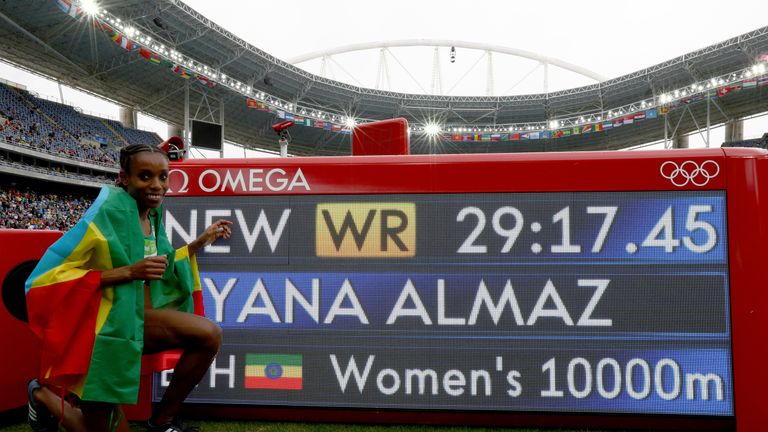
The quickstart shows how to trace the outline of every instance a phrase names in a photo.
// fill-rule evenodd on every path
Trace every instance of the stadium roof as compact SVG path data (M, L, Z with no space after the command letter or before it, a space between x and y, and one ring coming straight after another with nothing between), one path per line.
M253 89L297 106L373 120L404 116L413 125L422 125L428 120L438 121L446 131L458 126L496 127L505 129L512 125L548 125L555 119L572 119L635 106L642 101L657 100L662 94L748 68L768 52L768 27L764 27L644 69L592 85L544 94L505 96L443 96L399 93L358 87L314 75L280 60L248 43L204 17L179 0L102 0L99 4L105 11L167 47ZM58 6L70 0L6 0L0 3L0 58L59 80L64 84L83 89L176 124L184 124L185 91L188 87L191 117L216 122L223 113L225 139L252 148L277 149L277 138L269 126L277 122L275 113L248 108L245 95L223 84L211 88L180 76L123 48L86 19L74 20ZM618 149L663 139L665 116L660 116L608 131L550 139L498 142L459 142L448 139L429 141L424 134L413 134L411 152L489 152ZM760 86L750 91L735 91L710 103L679 104L666 118L680 135L704 127L708 110L712 124L764 112L768 86ZM293 127L292 154L349 154L349 135L307 127Z

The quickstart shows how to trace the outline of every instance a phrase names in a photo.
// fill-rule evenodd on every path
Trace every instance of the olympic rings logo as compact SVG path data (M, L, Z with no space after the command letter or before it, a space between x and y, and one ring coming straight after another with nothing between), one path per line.
M695 186L705 186L710 180L718 175L720 171L719 164L712 160L706 160L699 165L696 161L686 161L679 165L673 161L667 161L662 164L660 168L660 172L663 177L669 179L676 187L682 187L690 183Z

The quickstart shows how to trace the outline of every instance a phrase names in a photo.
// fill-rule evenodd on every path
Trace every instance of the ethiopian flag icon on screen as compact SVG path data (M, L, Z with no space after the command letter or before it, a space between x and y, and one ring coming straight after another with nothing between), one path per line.
M245 379L245 388L258 389L274 389L301 390L303 382L302 371L302 355L280 354L254 354L250 353L246 354Z

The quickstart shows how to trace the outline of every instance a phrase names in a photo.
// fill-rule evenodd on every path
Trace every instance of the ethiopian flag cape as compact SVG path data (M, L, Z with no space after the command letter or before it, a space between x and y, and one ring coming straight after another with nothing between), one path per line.
M136 200L120 187L106 186L78 223L48 249L26 282L26 297L30 327L42 342L40 377L50 383L64 387L80 396L82 400L134 404L137 400L140 377L144 330L144 281L136 280L114 286L100 287L102 271L132 264L144 258L144 235L141 229ZM153 308L166 308L202 314L202 296L196 262L188 253L187 246L175 251L169 242L159 216L154 216L158 255L168 256L168 265L162 280L150 282L150 296Z

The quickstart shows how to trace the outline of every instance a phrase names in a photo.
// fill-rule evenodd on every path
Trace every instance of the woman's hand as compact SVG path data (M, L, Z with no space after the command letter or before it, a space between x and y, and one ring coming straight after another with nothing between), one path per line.
M167 256L149 256L129 266L132 280L161 280L167 265Z
M230 226L233 222L226 220L218 220L205 229L203 233L195 240L188 245L189 255L194 255L201 249L211 244L219 238L229 239L231 235L231 230Z
M101 272L101 279L100 286L105 287L125 283L134 280L161 280L167 265L167 256L153 256L145 258L130 265L107 270Z

